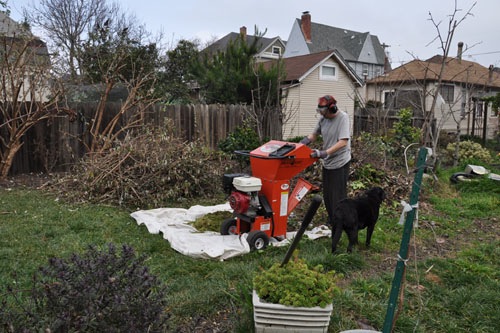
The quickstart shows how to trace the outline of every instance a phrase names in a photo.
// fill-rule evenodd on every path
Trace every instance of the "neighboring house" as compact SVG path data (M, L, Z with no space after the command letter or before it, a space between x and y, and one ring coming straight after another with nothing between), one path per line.
M18 23L10 18L5 12L1 11L0 12L0 36L5 36L14 37L17 35L23 34L27 31L24 29L23 25Z
M317 53L294 57L283 58L287 78L282 82L283 130L283 138L290 138L298 136L304 136L312 132L318 120L319 116L316 111L318 98L324 95L333 95L337 101L339 109L348 113L352 124L357 90L362 84L362 80L344 60L336 50Z
M461 60L462 44L460 42L457 58L446 57L441 86L438 85L438 75L440 71L443 57L438 55L426 60L414 60L366 83L364 100L369 104L374 105L379 104L389 114L406 107L412 107L414 117L430 116L433 101L433 97L437 95L434 111L434 117L437 128L449 133L457 131L457 120L460 120L461 134L468 134L482 137L491 138L498 132L498 115L492 112L490 103L484 101L485 97L493 96L500 92L500 73L491 66L487 68L474 62Z
M384 50L385 45L380 43L378 37L367 32L362 33L312 22L310 13L306 11L302 14L301 19L296 19L293 25L286 45L286 49L284 55L285 58L316 53L331 50L337 50L339 54L344 60L356 73L360 77L364 80L370 79L380 75L391 68Z
M243 25L240 29L240 33L232 32L228 34L202 50L202 53L206 53L214 55L218 52L224 52L227 48L230 42L233 42L240 38L244 40L250 45L254 42L256 38L259 38L258 43L259 50L255 57L257 62L279 59L284 52L286 43L278 36L273 38L259 37L251 35L247 35L247 28Z
M8 99L16 93L18 102L43 101L48 100L49 90L48 77L49 79L51 64L47 46L43 41L32 35L29 29L11 19L6 13L0 11L0 54L4 55L0 61L0 72L3 79L8 81L4 86L7 90L1 94ZM15 91L10 90L9 87L15 87Z

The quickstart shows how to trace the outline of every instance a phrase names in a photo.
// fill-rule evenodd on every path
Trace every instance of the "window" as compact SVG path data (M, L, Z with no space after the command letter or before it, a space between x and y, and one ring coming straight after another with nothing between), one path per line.
M337 74L336 67L333 65L322 65L320 69L320 80L337 80Z
M440 91L441 96L442 96L446 103L453 103L454 99L454 86L452 85L442 85Z
M416 90L396 90L394 91L388 91L384 92L384 107L387 109L391 109L398 110L404 108L411 108L415 115L422 109L420 99L420 93Z
M362 75L364 76L368 76L368 64L363 64L362 69Z
M388 91L384 92L384 108L387 109L392 109L396 106L394 106L396 98L396 95L395 91Z
M273 46L272 49L272 53L276 55L281 55L281 48L277 46Z

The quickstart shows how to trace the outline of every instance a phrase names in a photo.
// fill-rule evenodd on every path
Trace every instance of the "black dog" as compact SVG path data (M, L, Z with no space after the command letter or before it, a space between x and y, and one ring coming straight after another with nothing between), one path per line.
M383 189L379 187L373 187L365 192L363 196L356 198L348 198L340 201L333 214L332 243L332 252L335 252L343 230L347 233L349 239L348 252L352 252L353 246L358 244L358 231L367 227L366 246L369 247L374 228L379 216L379 209L382 202L385 198L385 193Z

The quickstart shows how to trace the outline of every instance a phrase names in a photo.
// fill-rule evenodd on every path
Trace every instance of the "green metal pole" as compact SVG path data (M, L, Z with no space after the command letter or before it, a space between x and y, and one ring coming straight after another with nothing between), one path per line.
M395 271L390 293L388 306L383 328L383 333L388 333L392 332L395 311L403 277L404 275L408 252L410 238L416 213L416 209L412 209L407 214L403 232L403 236L401 242L398 260ZM419 151L417 163L417 171L415 175L410 198L410 206L413 208L418 202L419 195L423 176L427 152L427 148L423 147Z

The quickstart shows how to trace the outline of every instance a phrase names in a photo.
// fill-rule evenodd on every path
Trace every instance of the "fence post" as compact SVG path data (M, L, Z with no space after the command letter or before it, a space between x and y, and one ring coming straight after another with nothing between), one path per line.
M383 333L388 333L392 332L394 325L394 317L397 300L400 290L406 267L410 237L413 229L413 224L416 214L417 205L424 171L427 152L426 147L421 147L419 153L417 163L417 171L415 175L410 198L410 205L412 208L407 214L402 237L398 259L392 284L389 299L386 315L383 328Z

